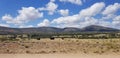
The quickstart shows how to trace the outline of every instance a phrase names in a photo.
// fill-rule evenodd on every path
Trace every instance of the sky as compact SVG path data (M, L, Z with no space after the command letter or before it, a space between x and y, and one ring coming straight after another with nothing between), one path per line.
M120 29L120 0L1 0L0 3L0 26L11 27L16 28L20 28L37 27L56 27L60 28L69 27L73 27L82 28L91 25L98 25L108 27Z

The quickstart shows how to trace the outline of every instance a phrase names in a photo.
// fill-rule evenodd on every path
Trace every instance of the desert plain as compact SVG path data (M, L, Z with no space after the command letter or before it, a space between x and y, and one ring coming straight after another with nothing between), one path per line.
M0 57L5 58L11 58L9 57L16 58L31 58L29 57L36 58L51 58L49 57L54 58L100 58L98 57L103 58L111 58L109 57L119 58L120 52L120 39L79 39L67 38L63 40L64 39L59 38L52 40L48 39L50 38L46 38L44 39L38 40L32 39L34 40L26 40L22 41L24 40L18 41L6 41L0 42Z

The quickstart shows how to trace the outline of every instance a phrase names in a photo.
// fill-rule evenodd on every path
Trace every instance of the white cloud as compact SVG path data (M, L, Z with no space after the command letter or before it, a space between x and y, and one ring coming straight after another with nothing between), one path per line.
M85 17L84 21L80 22L80 26L85 27L83 26L93 25L98 23L98 19L96 19L92 17Z
M55 0L52 0L44 7L39 8L40 11L48 11L49 13L49 15L53 15L56 10L58 7L58 5L53 2Z
M80 12L80 16L83 17L87 17L88 16L89 17L94 16L100 13L105 6L106 5L102 2L98 3L93 4L91 7L90 7L86 9L84 9L81 11Z
M110 5L107 7L105 9L102 13L104 15L113 14L117 12L120 8L120 4L118 3L114 3L114 5Z
M0 24L0 26L9 27L11 27L7 24Z
M119 27L120 23L120 15L116 15L116 12L119 11L120 7L120 4L119 3L115 3L112 5L108 5L103 12L102 11L103 17L100 19L104 21L100 21L102 22L98 24L102 24L100 25L105 26L116 28L119 28L120 30L120 25Z
M43 17L43 13L40 13L38 9L36 9L33 7L22 7L22 9L20 10L18 10L18 16L14 17L13 17L10 15L9 14L2 17L3 18L1 19L6 21L6 23L11 23L17 25L23 25L23 24L28 22L32 20L34 20L38 18Z
M120 15L119 15L115 17L111 23L111 24L113 28L117 28L120 29Z
M117 16L114 18L112 23L114 24L112 25L116 25L119 26L120 24L120 15L118 16Z
M78 15L77 14L72 16L60 17L58 18L53 20L52 23L61 24L65 23L66 24L72 23L76 21L77 19L78 21Z
M101 20L109 20L114 18L115 17L117 16L113 14L109 14L105 16L103 16Z
M87 17L83 20L85 21L73 22L72 21L70 22L67 21L66 23L61 23L56 26L59 27L75 27L82 28L89 25L93 25L98 23L98 20L92 17ZM57 22L58 22L58 21L57 20Z
M60 0L60 2L68 2L73 4L82 5L82 1L80 0Z
M112 23L108 21L103 20L99 20L101 21L98 21L97 25L99 25L107 27L111 27L112 25Z
M61 25L59 26L63 25L65 27L70 26L75 27L73 26L78 26L82 27L92 24L90 25L95 24L97 23L97 19L96 19L92 17L100 13L101 11L105 6L106 5L102 2L99 3L96 3L94 4L90 7L86 9L81 10L79 14L71 15L73 16L60 17L56 19L55 19L51 22L54 24Z
M22 26L24 25L18 27L21 28L26 28L35 27L32 25L24 26L26 25Z
M8 14L7 14L1 18L3 19L1 20L5 20L7 23L11 23L13 20L12 16Z
M49 26L50 25L50 21L48 19L44 19L42 23L41 21L38 25L37 23L37 26Z
M112 5L108 5L102 13L103 15L101 19L102 21L99 22L99 25L110 27L116 28L120 28L119 24L120 26L120 16L118 15L116 15L116 13L120 8L120 4L119 3L115 3Z
M58 11L62 16L68 16L69 14L69 10L67 9L64 10L62 9Z

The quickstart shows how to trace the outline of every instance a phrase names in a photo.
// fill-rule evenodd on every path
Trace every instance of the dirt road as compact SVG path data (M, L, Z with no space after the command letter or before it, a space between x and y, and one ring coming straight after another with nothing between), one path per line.
M0 54L0 58L120 58L120 55L87 55L73 54Z

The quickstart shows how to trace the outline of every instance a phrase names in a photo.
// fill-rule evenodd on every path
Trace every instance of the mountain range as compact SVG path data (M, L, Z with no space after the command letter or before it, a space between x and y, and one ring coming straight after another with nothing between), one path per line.
M83 28L81 28L77 27L79 28L71 27L62 28L50 27L38 27L24 28L13 28L0 26L0 34L20 34L27 33L25 34L32 33L39 33L46 34L59 33L71 33L75 32L73 33L80 32L116 32L120 31L119 29L118 29L107 27L95 25L91 25Z

